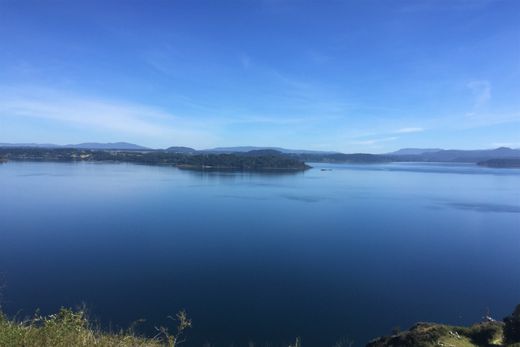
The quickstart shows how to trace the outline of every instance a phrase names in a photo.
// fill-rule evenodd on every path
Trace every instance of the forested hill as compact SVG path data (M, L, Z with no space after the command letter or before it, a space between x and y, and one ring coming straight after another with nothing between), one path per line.
M0 148L0 158L10 161L47 161L70 162L123 162L153 165L168 165L186 169L203 170L276 170L299 171L311 168L299 159L282 154L270 152L266 153L240 154L188 154L164 151L102 151L62 148Z
M500 148L485 150L450 150L428 151L417 154L397 154L398 152L388 154L386 155L394 161L408 161L431 162L457 162L476 163L493 159L520 159L520 149L513 149L505 147L500 147Z

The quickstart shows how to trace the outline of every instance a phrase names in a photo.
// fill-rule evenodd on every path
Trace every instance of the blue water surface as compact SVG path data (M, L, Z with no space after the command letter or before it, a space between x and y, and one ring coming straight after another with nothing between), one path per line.
M405 163L378 165L311 164L314 168L302 173L291 174L182 171L175 168L121 164L8 162L0 165L0 275L3 310L12 315L28 316L38 308L48 314L64 306L86 305L92 318L106 329L125 328L138 319L147 319L139 328L142 333L153 335L155 326L170 324L168 317L184 307L193 320L193 328L188 332L186 346L245 346L249 340L261 345L279 346L300 336L304 346L332 346L341 339L351 339L360 347L373 337L388 333L395 327L407 328L417 321L439 321L455 324L476 323L487 312L500 319L520 303L520 169L487 169L468 164Z

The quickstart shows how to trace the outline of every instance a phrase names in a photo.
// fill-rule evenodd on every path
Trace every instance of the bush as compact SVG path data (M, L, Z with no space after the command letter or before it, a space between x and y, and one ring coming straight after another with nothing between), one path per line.
M520 305L518 305L512 315L504 318L505 327L504 325L504 341L509 344L520 343Z
M58 313L48 316L35 315L31 320L21 322L10 320L0 311L0 347L88 347L92 346L107 347L177 347L183 342L181 336L184 331L191 326L191 321L183 310L177 316L178 325L175 333L169 333L167 328L162 327L158 329L160 334L153 338L138 337L131 331L121 331L113 333L109 333L94 329L88 321L84 311L75 311L68 309L61 309Z
M458 332L470 338L472 342L478 345L488 345L493 343L502 333L502 323L498 322L486 322L484 323L476 324L469 328L465 328L464 331Z

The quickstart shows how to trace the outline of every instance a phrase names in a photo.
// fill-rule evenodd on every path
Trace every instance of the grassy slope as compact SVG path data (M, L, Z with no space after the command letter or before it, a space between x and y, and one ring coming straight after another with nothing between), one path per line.
M191 322L183 311L177 314L178 325L175 333L171 333L165 328L158 329L159 334L154 338L146 338L138 336L131 330L112 333L107 333L93 327L88 321L83 311L73 311L69 309L62 309L58 314L47 316L35 315L33 319L21 322L10 320L0 312L0 347L81 347L85 346L114 347L174 347L180 343L183 331L191 326ZM509 345L502 344L504 323L500 322L485 322L476 324L470 327L462 327L431 323L418 323L409 330L373 340L366 347L486 347L497 346L520 347L520 343ZM302 347L298 338L293 346Z
M502 346L503 323L499 322L486 322L476 324L470 327L462 327L431 323L419 323L414 326L410 330L395 334L391 336L383 337L377 339L368 344L367 347L389 347L393 346L406 347L432 347L436 346L455 347L479 347Z
M90 326L83 311L74 312L68 309L63 309L57 314L44 317L37 315L32 320L21 322L17 322L7 319L0 311L0 347L78 347L83 346L116 347L160 347L167 346L174 347L184 329L192 324L182 311L177 316L179 323L177 333L169 334L167 330L162 328L157 338L145 338L137 336L131 331L122 331L115 333L104 333Z

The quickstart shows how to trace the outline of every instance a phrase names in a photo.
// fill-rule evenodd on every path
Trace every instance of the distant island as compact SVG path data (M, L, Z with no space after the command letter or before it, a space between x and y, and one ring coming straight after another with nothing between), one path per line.
M23 147L5 147L0 149L0 157L4 161L44 161L67 162L121 162L152 165L174 166L182 169L201 170L232 170L255 171L301 171L311 168L302 161L296 158L278 154L270 153L252 153L248 152L240 154L190 154L158 150L152 151L96 150L68 148L45 148Z
M476 163L480 166L482 166L494 168L520 168L520 158L504 158L500 159L492 159Z

